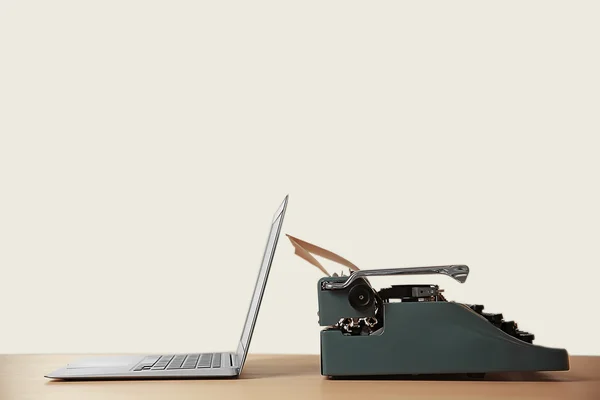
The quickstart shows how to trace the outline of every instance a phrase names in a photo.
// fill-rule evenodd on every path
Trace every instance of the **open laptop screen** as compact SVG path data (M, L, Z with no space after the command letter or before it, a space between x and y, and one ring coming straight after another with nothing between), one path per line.
M240 373L245 361L247 354L258 313L274 255L281 229L287 204L288 197L286 197L278 209L274 217L260 268L253 295L252 296L248 314L245 322L237 352L237 358L239 361Z

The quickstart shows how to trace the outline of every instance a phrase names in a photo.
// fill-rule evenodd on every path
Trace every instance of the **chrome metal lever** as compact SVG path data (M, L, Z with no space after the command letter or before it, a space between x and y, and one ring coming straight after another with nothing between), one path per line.
M402 275L416 275L439 274L446 275L461 283L465 282L469 273L469 268L465 265L447 265L443 266L429 266L423 267L401 268L366 270L353 271L345 282L323 282L322 289L331 290L345 289L355 280L362 277L375 276Z

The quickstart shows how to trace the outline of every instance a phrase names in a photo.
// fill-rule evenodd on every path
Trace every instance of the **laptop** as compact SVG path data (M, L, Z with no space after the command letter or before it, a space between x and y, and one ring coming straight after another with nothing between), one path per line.
M246 319L236 351L232 352L199 353L191 354L159 354L132 356L103 356L80 359L46 375L45 378L68 380L89 380L96 379L100 380L119 379L158 379L213 378L239 377L245 362L271 266L281 229L288 200L287 195L277 210L272 221L270 231L255 287L250 303Z

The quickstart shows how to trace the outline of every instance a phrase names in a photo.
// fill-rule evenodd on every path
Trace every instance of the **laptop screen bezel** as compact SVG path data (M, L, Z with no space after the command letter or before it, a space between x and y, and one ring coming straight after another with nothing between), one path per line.
M260 268L259 269L253 294L250 300L249 310L241 334L236 353L236 358L239 363L237 366L239 367L238 374L241 374L248 352L254 329L270 271L280 235L289 196L286 196L282 203L279 207L272 220L271 225ZM260 285L260 278L263 268L266 268L264 282ZM271 238L273 238L273 245L269 255L268 253ZM255 296L258 296L256 305L252 308L252 303ZM244 334L248 328L248 336L244 344ZM273 237L273 230L276 230Z

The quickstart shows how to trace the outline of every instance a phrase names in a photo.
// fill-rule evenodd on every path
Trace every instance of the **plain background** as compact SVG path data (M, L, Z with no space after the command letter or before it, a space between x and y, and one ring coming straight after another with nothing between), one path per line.
M0 353L180 352L236 349L273 212L288 192L290 201L283 231L340 253L363 269L461 263L471 266L471 274L464 286L444 277L428 277L425 282L441 285L450 300L482 304L536 335L536 344L566 348L571 354L600 354L597 323L599 273L600 69L600 4L594 1L473 1L367 2L345 1L113 1L2 1L0 5L0 279ZM261 353L319 353L316 283L321 273L293 254L292 245L282 236L250 351ZM378 279L376 286L417 280ZM334 273L342 270L325 262Z

